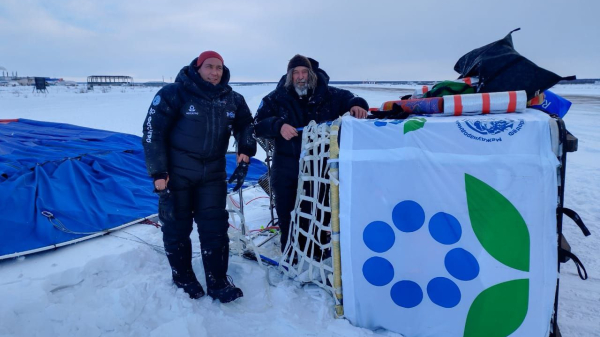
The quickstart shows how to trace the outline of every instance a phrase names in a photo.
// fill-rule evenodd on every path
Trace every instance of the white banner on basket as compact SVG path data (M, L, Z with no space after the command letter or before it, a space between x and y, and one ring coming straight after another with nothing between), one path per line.
M523 114L440 118L414 118L402 121L362 120L344 117L341 130L340 167L340 202L342 279L345 316L355 325L371 329L383 328L400 333L407 337L426 336L547 336L553 307L557 275L556 228L557 160L551 151L549 117L543 113L528 109Z

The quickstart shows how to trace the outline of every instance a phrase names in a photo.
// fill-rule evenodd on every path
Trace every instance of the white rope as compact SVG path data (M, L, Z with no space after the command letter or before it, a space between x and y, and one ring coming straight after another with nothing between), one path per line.
M297 194L295 208L292 214L292 221L290 225L290 238L286 247L280 263L280 270L287 276L303 283L314 283L334 295L335 292L332 285L333 266L331 260L331 254L332 244L330 239L331 233L330 221L331 211L329 200L329 168L331 164L338 165L337 159L329 164L329 148L330 140L329 136L330 126L326 124L317 124L313 121L303 129L302 152L300 162ZM302 228L301 224L308 224L307 228ZM305 245L300 245L301 241L306 241Z

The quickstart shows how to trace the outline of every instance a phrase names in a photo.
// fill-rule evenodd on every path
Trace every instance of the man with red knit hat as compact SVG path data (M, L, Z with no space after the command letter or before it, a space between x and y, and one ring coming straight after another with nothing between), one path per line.
M221 55L213 51L205 51L179 72L174 83L164 86L154 97L144 122L142 139L148 172L154 179L155 192L159 195L159 218L162 223L163 243L172 271L173 283L195 300L205 295L204 289L197 279L192 266L192 247L190 237L193 227L193 221L197 224L208 295L225 303L243 296L241 289L237 288L227 276L229 251L228 224L228 213L226 209L227 184L226 179L226 153L232 132L238 144L238 167L232 176L240 186L245 177L250 159L256 152L256 143L253 137L252 116L243 96L233 91L229 85L230 73Z

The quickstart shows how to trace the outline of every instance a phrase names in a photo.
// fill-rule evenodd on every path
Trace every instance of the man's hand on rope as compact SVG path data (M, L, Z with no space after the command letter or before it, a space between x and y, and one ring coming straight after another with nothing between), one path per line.
M283 124L280 131L281 134L284 139L289 140L293 138L294 137L298 136L298 133L296 129L292 126L288 124Z

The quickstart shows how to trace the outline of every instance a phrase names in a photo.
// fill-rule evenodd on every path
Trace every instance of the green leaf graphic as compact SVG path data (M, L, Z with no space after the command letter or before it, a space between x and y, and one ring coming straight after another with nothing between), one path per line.
M508 336L518 329L526 317L528 309L529 287L529 279L519 279L498 284L486 289L476 297L469 310L465 326L464 337L504 337Z
M404 123L404 134L409 133L407 132L415 131L424 127L426 120L425 118L412 118Z
M524 220L512 203L496 190L482 181L465 173L465 181L469 216L474 232L481 244L488 253L500 262L515 269L528 272L530 265L530 240L528 228Z

